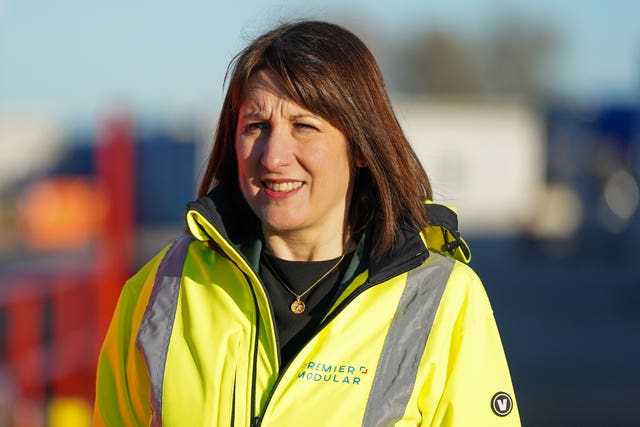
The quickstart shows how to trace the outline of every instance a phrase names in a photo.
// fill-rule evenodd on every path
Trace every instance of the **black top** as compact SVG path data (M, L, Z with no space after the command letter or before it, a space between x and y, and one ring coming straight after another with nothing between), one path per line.
M325 261L290 261L277 258L264 249L260 261L260 276L264 283L271 302L275 318L275 324L279 341L281 356L281 366L286 366L295 355L313 335L317 327L328 311L333 301L341 279L349 265L353 252L346 255L339 266L310 291L301 298L306 307L303 313L297 315L290 310L291 303L296 300L295 296L287 290L280 280L284 281L289 288L298 295L303 293L317 280L329 270L338 262L339 258Z

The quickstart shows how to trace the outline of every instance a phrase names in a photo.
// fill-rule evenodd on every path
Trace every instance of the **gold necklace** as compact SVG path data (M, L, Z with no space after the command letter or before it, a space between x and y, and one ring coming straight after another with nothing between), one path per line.
M273 266L270 262L267 256L263 256L266 263L276 279L282 284L282 286L296 298L290 305L290 310L295 314L301 314L305 311L306 307L305 303L300 299L303 297L313 289L334 271L340 264L346 256L346 250L335 264L318 279L312 284L302 293L298 294L293 291L278 274Z

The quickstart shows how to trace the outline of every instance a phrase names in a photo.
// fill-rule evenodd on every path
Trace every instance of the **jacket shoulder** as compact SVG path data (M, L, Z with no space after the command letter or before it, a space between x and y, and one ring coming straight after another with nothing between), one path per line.
M138 305L145 304L156 282L156 277L160 274L175 276L181 274L182 266L186 257L186 252L189 245L194 239L189 236L181 236L165 246L159 251L144 265L132 276L126 282L122 291L121 299L129 300L129 303L134 302Z
M458 217L455 208L430 201L426 201L425 206L429 223L422 231L421 235L425 244L430 252L436 252L453 258L464 263L469 263L471 259L471 252L469 247L458 229Z

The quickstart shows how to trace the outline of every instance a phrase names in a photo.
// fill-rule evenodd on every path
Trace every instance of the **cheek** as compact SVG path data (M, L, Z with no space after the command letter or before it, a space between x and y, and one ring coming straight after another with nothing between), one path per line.
M243 170L242 162L239 162L238 167L238 183L240 191L245 201L251 206L253 206L253 201L255 198L257 191L255 187L251 185L251 181L245 167Z
M251 179L251 173L250 168L247 161L239 156L238 155L237 161L238 179L240 187L245 196L247 195L250 187Z
M237 138L236 139L234 146L236 156L236 160L238 177L238 181L241 191L246 199L250 195L248 190L249 188L249 179L250 173L249 168L249 164L246 153L244 149L245 145L239 142Z
M251 168L250 157L251 150L251 146L241 139L236 137L236 141L234 147L236 155L236 160L239 172L242 174L247 172Z
M350 175L351 167L351 162L345 148L345 151L339 151L331 153L331 156L325 162L327 170L330 170L335 180L344 181Z

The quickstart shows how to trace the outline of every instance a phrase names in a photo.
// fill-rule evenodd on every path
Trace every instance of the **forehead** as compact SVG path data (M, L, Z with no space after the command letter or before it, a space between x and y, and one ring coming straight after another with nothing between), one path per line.
M247 85L242 102L243 106L248 101L255 101L261 99L261 98L274 97L293 102L287 92L273 72L266 70L259 70L250 76L248 80Z
M326 121L330 122L320 114L302 105L294 99L281 83L276 73L267 69L261 69L252 74L248 80L245 92L239 106L239 118L251 116L261 116L270 115L278 111L286 116L290 118L296 118L302 116L311 116Z

